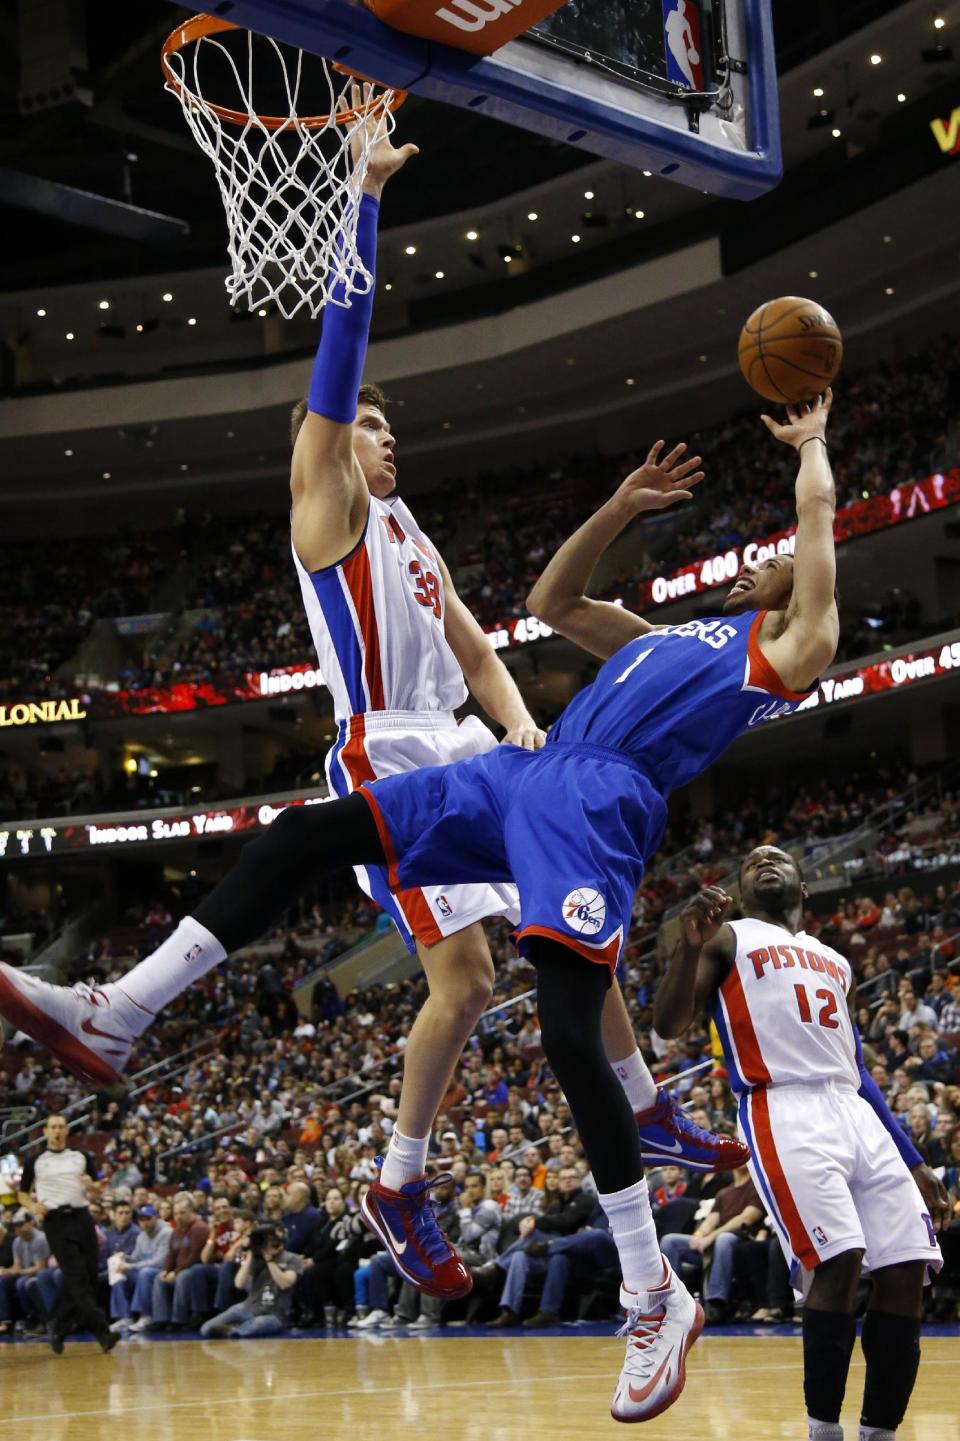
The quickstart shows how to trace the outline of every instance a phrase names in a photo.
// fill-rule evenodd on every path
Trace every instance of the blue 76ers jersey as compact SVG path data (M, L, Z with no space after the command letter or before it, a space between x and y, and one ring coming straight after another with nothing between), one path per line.
M549 734L548 743L586 743L621 751L635 761L663 794L688 782L708 767L741 732L768 719L794 711L810 693L789 692L759 648L758 634L766 611L658 627L621 648L603 666L593 682L573 699Z

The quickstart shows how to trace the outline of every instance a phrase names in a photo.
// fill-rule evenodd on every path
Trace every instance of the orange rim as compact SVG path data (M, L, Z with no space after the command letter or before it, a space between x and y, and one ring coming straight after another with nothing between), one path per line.
M265 129L273 131L285 129L294 123L290 116L265 116L250 112L243 112L219 105L195 95L183 84L170 65L169 56L182 51L187 45L216 34L243 29L235 23L207 14L197 14L173 30L164 42L161 52L161 68L166 83L182 101L200 106L231 124L241 127L247 125L253 113ZM407 92L380 87L384 91L369 104L323 115L297 117L296 124L308 130L325 128L332 121L338 125L347 125L385 108L394 111L407 100ZM331 62L336 72L368 82L370 77L363 76L336 62Z

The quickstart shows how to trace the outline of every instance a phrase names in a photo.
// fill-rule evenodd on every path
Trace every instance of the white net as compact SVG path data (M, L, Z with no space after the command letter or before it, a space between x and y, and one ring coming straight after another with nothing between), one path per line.
M167 89L178 97L195 140L214 165L227 222L231 271L224 281L231 304L245 302L251 310L274 304L287 319L305 309L315 318L328 303L349 307L353 295L366 294L374 281L356 250L358 203L373 147L394 129L394 109L404 94L381 88L359 108L350 99L356 78L339 74L327 60L310 56L310 115L300 116L300 95L304 80L304 52L218 21L226 32L222 39L202 34L182 48L164 47L163 63ZM224 102L220 92L226 78L237 94ZM204 96L204 79L218 99L214 101Z

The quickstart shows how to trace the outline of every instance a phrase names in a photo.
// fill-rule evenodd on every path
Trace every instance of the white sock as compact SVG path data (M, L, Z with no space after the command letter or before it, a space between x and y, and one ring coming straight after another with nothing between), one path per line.
M135 1035L140 1035L150 1026L157 1012L202 976L225 959L226 951L216 937L192 917L186 917L181 921L172 935L113 987L122 999L118 1004L124 1019Z
M622 1060L611 1063L635 1114L646 1110L655 1105L657 1086L638 1048L633 1053Z
M650 1206L646 1179L641 1180L618 1192L598 1195L599 1201L610 1222L611 1233L617 1246L625 1286L631 1290L638 1291L657 1286L663 1279L665 1272Z
M424 1175L429 1141L429 1136L420 1139L408 1137L395 1126L393 1130L380 1178L382 1184L388 1189L397 1191L406 1183Z

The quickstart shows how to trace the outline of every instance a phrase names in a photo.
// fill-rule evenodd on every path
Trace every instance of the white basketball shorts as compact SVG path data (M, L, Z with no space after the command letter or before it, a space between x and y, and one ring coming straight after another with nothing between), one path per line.
M447 764L487 752L497 745L496 737L478 718L470 716L460 722L449 712L373 712L352 716L339 724L337 741L326 758L326 773L332 794L344 797L365 782L430 766ZM417 940L429 946L487 917L503 916L515 925L520 921L517 887L483 882L473 885L434 886L391 892L385 867L356 867L355 872L361 888L389 914L412 952Z
M941 1269L942 1258L931 1220L915 1182L874 1109L849 1085L834 1081L777 1085L744 1094L739 1107L740 1134L751 1150L750 1172L773 1220L797 1290L805 1295L819 1263L851 1249L864 1249L864 1272L906 1261L924 1261L932 1271Z

